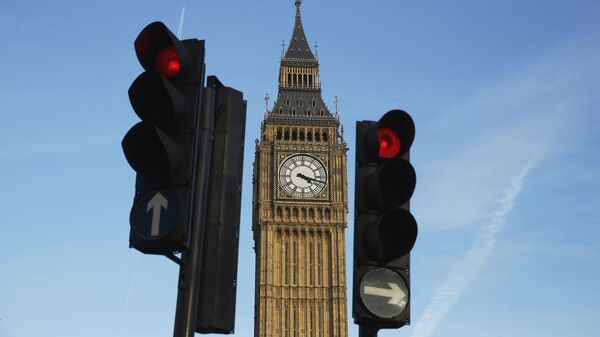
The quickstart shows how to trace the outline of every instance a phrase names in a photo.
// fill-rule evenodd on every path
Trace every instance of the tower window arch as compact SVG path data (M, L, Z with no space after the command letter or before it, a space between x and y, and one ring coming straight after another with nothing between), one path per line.
M284 140L289 140L290 138L289 128L288 130L287 128L284 132Z
M290 101L289 98L286 98L285 104L287 105L285 106L289 106L290 105Z
M315 107L316 107L316 99L312 99L312 106Z
M276 134L276 138L277 140L281 140L282 138L282 133L281 129L277 129Z
M291 73L288 73L287 78L287 84L290 85L291 85L292 81L292 77Z
M297 140L297 131L298 130L294 129L292 131L292 140L295 140L293 141ZM297 208L296 210L296 216L297 214Z
M307 85L308 82L308 78L306 74L304 74L303 77L303 84L306 85Z
M301 106L302 108L303 104L303 99L300 99L299 102L299 106Z
M326 142L328 141L328 134L326 130L323 130L322 135L323 141Z
M307 133L307 139L308 141L312 141L313 139L313 134L311 130L310 129Z
M312 112L310 108L308 108L307 111L307 116L311 116Z
M296 109L294 108L292 108L292 115L295 116L296 114Z
M311 88L312 86L312 76L310 73L308 76L308 83Z
M319 142L321 141L320 132L318 129L315 133L315 141Z
M304 130L300 130L299 134L299 138L302 142L303 141L305 140L305 134Z

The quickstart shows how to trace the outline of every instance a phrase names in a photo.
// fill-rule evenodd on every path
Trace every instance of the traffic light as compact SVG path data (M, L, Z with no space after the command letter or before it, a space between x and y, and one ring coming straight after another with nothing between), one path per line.
M198 140L197 134L204 73L204 41L193 39L181 41L161 22L154 22L145 27L134 42L137 58L145 71L134 80L128 92L132 108L141 120L129 130L123 139L122 146L127 161L137 173L134 201L130 216L130 246L148 254L166 254L187 250L190 238L190 222L194 193Z
M246 111L246 103L243 99L243 93L232 88L224 87L216 77L210 76L207 81L206 96L214 100L214 145L212 153L211 176L210 175L205 229L203 242L203 253L198 306L196 324L196 332L205 333L221 333L228 334L234 332L236 297L241 198ZM206 105L210 109L211 104Z
M382 116L379 121L357 121L356 142L355 211L354 244L353 294L353 316L355 323L371 332L381 328L398 328L410 323L410 252L415 243L417 235L417 222L409 211L409 200L413 193L416 182L415 170L409 161L409 151L415 135L415 129L413 121L409 114L401 110L391 110Z

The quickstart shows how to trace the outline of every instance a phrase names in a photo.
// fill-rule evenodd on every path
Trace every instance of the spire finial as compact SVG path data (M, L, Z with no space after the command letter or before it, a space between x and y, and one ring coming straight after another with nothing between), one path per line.
M335 112L337 116L338 114L338 105L339 101L338 96L335 96L334 105L335 103Z
M299 17L300 17L300 12L301 0L295 0L296 12L296 16Z
M268 93L267 92L264 99L265 101L265 118L269 111L268 109L268 105L269 103L270 97Z
M316 40L314 45L315 51L315 57L318 61L318 48L319 46Z

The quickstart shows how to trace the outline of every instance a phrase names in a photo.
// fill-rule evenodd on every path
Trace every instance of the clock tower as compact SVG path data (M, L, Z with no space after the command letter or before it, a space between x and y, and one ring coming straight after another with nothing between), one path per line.
M307 42L302 24L300 12L301 0L296 0L296 13L292 37L287 49L281 58L278 95L271 110L266 109L260 137L256 144L253 178L253 232L256 256L255 337L347 337L347 313L345 257L345 230L347 222L347 149L337 111L333 115L322 100L318 60Z

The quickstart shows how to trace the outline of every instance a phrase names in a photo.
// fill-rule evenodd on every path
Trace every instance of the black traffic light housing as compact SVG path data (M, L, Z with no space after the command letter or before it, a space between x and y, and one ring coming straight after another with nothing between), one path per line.
M234 332L237 280L239 237L244 146L246 114L246 102L243 98L243 93L232 88L226 87L214 76L209 76L207 80L206 94L214 99L214 105L205 105L214 110L214 140L206 215L206 225L204 231L202 263L198 306L195 331L201 333L218 333L229 334Z
M409 209L409 200L413 193L416 183L416 173L409 160L409 151L414 139L415 131L414 123L409 114L401 110L391 110L382 116L379 121L357 121L356 142L355 211L354 244L353 298L353 315L355 323L370 329L397 328L410 323L410 252L415 243L417 235L417 224Z
M198 138L197 133L204 74L204 41L193 39L181 41L161 22L154 22L145 27L135 40L135 50L138 59L145 71L135 79L128 92L132 107L141 120L128 131L122 142L123 151L128 162L137 173L134 203L130 218L130 246L148 254L168 254L189 248L190 232L190 222L197 157Z

